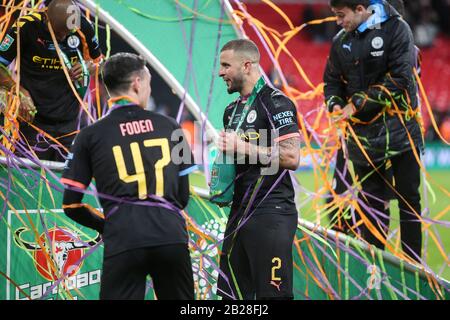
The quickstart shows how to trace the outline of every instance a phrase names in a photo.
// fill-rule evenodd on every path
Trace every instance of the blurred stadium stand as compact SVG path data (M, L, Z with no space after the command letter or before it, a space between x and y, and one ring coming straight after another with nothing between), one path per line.
M425 24L432 24L437 30L436 35L430 40L422 40L417 44L421 47L423 60L422 69L422 81L435 116L440 126L445 126L450 119L450 36L448 18L450 11L450 1L444 0L424 0L419 1L405 1L406 11L405 18L412 25L415 38L418 38L418 30ZM305 71L307 75L314 85L318 85L322 80L322 76L332 37L339 29L333 21L319 25L312 25L303 30L288 43L287 47ZM294 25L298 26L306 22L333 15L326 0L305 1L293 0L285 0L281 1L272 1L287 15ZM289 30L289 26L280 15L269 6L260 0L244 0L246 9L250 15L261 21L267 26L276 30L281 33ZM299 74L295 66L287 55L282 54L279 60L281 67L291 86L296 88L303 92L310 89ZM305 113L321 104L319 99L299 101L299 107L301 112ZM267 54L262 49L262 67L269 75L274 65ZM428 113L424 111L423 113L428 139L432 140L438 138L429 128L431 122ZM244 22L244 28L247 35L262 47L255 32L248 24Z

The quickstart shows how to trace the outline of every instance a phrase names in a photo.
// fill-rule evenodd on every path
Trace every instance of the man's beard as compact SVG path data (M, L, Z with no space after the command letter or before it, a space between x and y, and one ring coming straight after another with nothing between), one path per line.
M243 77L241 76L237 77L236 77L232 80L231 85L229 88L227 88L228 93L231 94L237 92L241 92L243 87Z

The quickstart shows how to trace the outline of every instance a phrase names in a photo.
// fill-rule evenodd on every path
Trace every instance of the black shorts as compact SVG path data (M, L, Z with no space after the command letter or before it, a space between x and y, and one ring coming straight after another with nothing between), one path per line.
M100 294L100 300L143 300L145 295L146 283L147 274L151 276L156 297L160 300L194 300L194 289L193 276L190 256L187 244L174 244L162 246L141 248L125 251L125 252L104 258Z
M244 223L240 229L235 233L237 222L231 218L227 224L220 262L220 269L217 294L224 299L242 299L246 300L261 299L293 299L293 268L292 247L297 225L297 212L289 215L262 214L254 216Z

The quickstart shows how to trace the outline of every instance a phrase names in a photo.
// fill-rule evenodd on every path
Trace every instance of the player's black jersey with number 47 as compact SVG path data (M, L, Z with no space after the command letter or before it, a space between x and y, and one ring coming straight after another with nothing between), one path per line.
M163 198L181 209L185 207L189 197L188 188L183 188L180 184L181 177L190 173L196 168L193 162L192 154L179 126L175 120L156 113L144 110L136 105L124 105L112 110L110 114L96 123L82 130L76 138L64 170L62 182L69 185L86 188L94 177L98 192L120 198L134 201L145 200L149 194L158 196ZM102 205L106 213L118 202L100 198Z

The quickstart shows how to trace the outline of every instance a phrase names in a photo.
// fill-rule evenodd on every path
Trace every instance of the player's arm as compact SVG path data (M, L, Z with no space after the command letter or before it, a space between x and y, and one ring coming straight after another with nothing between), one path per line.
M11 90L15 85L16 84L7 70L5 65L1 64L0 67L0 84L2 89Z
M180 155L183 160L180 166L178 176L179 176L178 183L178 189L177 200L179 204L181 209L185 208L188 203L190 195L189 185L189 175L193 172L199 168L194 162L194 158L186 138L181 128L175 123L175 130L178 130L180 133L180 138L178 142L181 146L181 153Z
M81 23L81 33L84 38L83 40L86 47L84 50L83 55L87 63L87 66L89 70L90 74L94 74L97 67L99 66L103 59L103 54L102 54L98 39L96 35L93 27L91 23L89 23L83 16Z
M275 146L271 147L258 146L242 140L233 132L223 132L221 134L225 141L230 141L230 143L236 145L235 150L237 152L248 156L257 154L260 163L266 165L270 162L278 162L279 167L283 169L294 170L298 168L300 161L300 136L295 135L295 136L287 138L281 141L276 141Z
M189 176L187 173L186 175L180 176L178 182L179 186L177 198L181 209L185 208L187 206L189 199L190 192L189 191Z
M13 78L12 78L10 73L7 68L8 65L3 64L3 63L0 55L0 86L1 88L9 91L15 87L16 83ZM21 94L31 98L29 92L22 86L20 86L19 90Z
M1 89L9 91L13 89L16 85L16 83L12 78L7 68L16 57L17 53L17 40L16 42L17 32L15 24L5 35L0 44L0 85ZM19 115L24 121L32 121L36 110L30 94L26 89L20 86L19 91L20 98ZM27 33L25 32L27 31L21 32L21 40L26 42L25 38L22 37ZM22 27L26 29L26 24Z
M92 173L90 163L89 150L86 145L86 133L83 129L77 136L71 148L71 152L68 157L62 177L61 181L65 186L63 198L63 208L65 213L68 217L84 226L94 229L101 233L102 233L104 225L104 219L94 212L86 205L82 202L85 190L89 184L92 178Z
M99 44L98 39L95 35L95 32L90 22L86 18L82 16L80 28L76 31L79 38L81 38L82 48L82 52L84 63L89 72L90 75L94 75L99 67L103 59L103 56ZM83 68L80 62L77 62L69 71L72 80L75 80L82 76Z
M263 165L268 165L276 161L281 169L295 170L298 168L300 160L300 136L297 122L295 106L287 97L280 93L272 95L270 102L266 100L268 121L270 122L273 132L277 133L278 137L274 139L274 144L271 146L263 146L244 141L234 132L221 131L219 135L218 146L220 150L229 154L236 152L248 156L252 156L257 155L258 162Z
M196 170L198 170L198 166L194 164L190 164L192 165L187 166L186 165L184 170L180 171L178 185L179 185L178 194L177 198L181 209L185 208L188 204L188 203L190 196L190 191L189 174L195 171Z
M270 157L273 159L278 159L280 168L296 171L295 170L299 167L300 161L300 139L299 135L294 137L288 138L284 140L279 142L277 148L274 148L274 154Z
M345 94L342 69L337 50L337 46L338 46L340 42L339 40L340 34L338 34L333 41L333 42L327 62L323 78L324 82L324 93L326 105L329 112L335 111L335 106L341 108L346 105L345 98Z
M95 230L99 232L99 233L103 233L104 223L104 219L100 217L97 213L93 212L90 207L82 203L82 201L84 194L80 192L66 188L64 191L63 200L63 205L64 213L70 218L76 222L84 226Z
M405 92L408 92L411 87L415 85L412 72L413 66L413 57L415 53L414 43L412 33L409 27L405 21L399 20L398 26L393 32L393 38L391 42L391 46L388 53L388 73L383 77L379 83L373 85L366 91L362 91L354 94L350 100L355 107L357 112L364 109L366 110L375 108L381 110L386 104L391 104L391 100L389 94L395 99L398 104L409 99L405 96Z
M294 104L289 98L279 91L274 91L269 99L264 103L262 103L265 114L266 113L272 132L276 134L270 147L265 148L269 150L264 150L264 147L258 147L258 149L263 148L262 152L267 152L268 155L273 168L273 162L278 165L281 169L294 170L298 168L300 161L300 137L296 108Z

